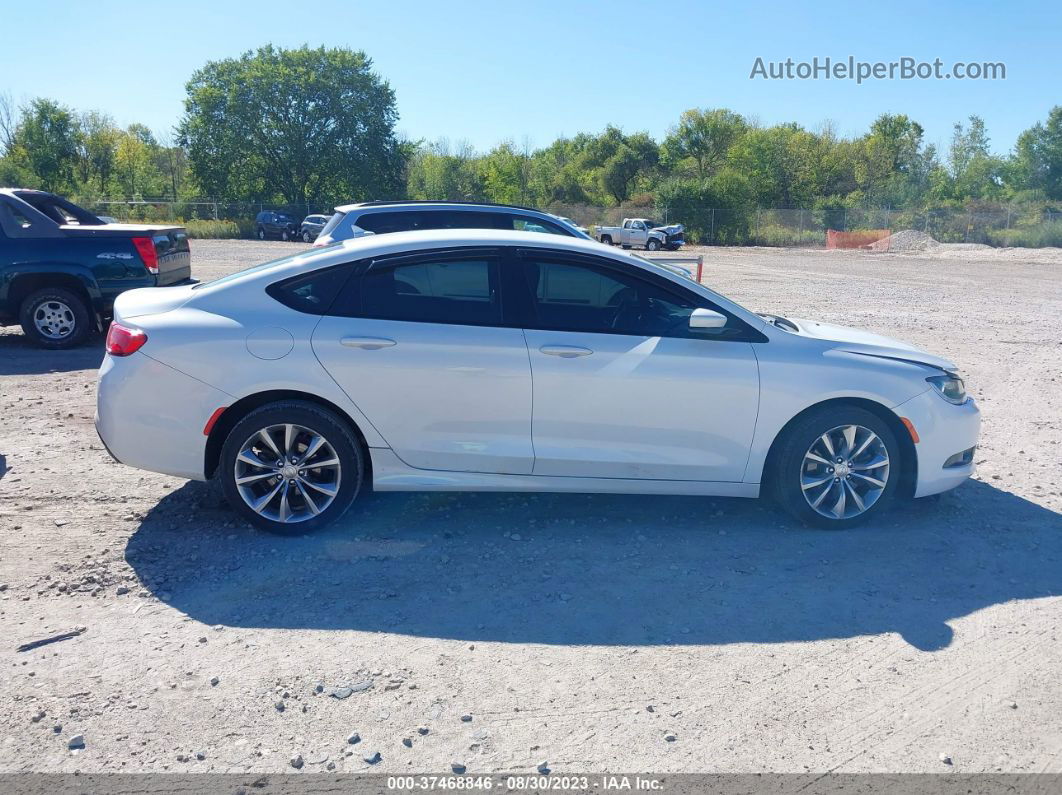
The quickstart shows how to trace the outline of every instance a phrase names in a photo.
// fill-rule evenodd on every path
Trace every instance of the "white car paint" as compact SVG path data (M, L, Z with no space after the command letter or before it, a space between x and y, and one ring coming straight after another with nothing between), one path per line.
M793 331L779 327L701 285L596 242L527 232L451 230L368 236L305 253L203 285L129 291L115 301L115 320L144 330L149 342L130 357L107 356L99 374L97 428L111 453L128 465L194 479L207 479L205 426L214 413L246 397L273 390L300 392L327 401L358 428L372 457L373 487L384 490L480 490L620 492L757 496L771 446L787 423L802 410L833 398L863 398L910 420L918 430L916 495L921 496L956 486L972 473L973 464L942 471L945 458L976 445L980 418L973 400L953 406L925 380L954 364L883 336L801 320ZM395 254L467 246L516 247L595 256L666 280L709 301L763 335L761 343L425 323L306 314L284 306L265 292L268 285L320 268Z

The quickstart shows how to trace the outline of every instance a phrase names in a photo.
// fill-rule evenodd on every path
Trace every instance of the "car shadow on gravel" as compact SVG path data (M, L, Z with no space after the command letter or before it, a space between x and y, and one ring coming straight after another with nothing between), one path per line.
M22 333L1 333L0 338L0 376L15 375L34 375L82 370L94 370L99 368L104 355L102 335L94 334L81 345L71 349L54 351L42 349L34 345Z
M984 483L973 481L942 497L916 501L857 531L837 532L803 529L758 501L648 496L473 494L374 494L359 502L338 525L308 537L278 537L255 532L229 511L214 484L190 483L176 490L149 512L127 544L126 558L153 596L205 624L280 629L356 630L464 640L579 645L725 644L806 641L896 632L920 650L941 650L953 640L948 621L997 604L1062 594L1062 515Z

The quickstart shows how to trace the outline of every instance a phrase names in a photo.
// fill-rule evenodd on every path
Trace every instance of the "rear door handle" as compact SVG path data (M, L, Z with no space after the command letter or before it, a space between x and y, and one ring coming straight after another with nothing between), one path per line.
M592 350L584 347L561 345L545 345L539 348L541 353L548 355L557 356L564 358L573 358L585 356L592 354Z
M388 338L374 337L347 336L340 339L341 344L348 347L370 350L375 350L383 348L395 346L397 341Z

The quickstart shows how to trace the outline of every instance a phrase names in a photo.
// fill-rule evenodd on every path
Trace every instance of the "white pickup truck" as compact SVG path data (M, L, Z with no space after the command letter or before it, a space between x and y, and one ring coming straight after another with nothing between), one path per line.
M674 251L684 244L684 228L681 224L665 225L646 218L625 218L621 227L612 227L602 226L596 227L595 234L599 242L609 245L620 245L624 248L640 247L652 251L664 249Z

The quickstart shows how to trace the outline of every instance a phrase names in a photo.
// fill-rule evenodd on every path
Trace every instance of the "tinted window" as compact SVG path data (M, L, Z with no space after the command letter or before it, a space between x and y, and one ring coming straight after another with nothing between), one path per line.
M0 225L6 228L8 232L12 235L28 234L33 224L18 207L5 201L0 201Z
M571 232L565 229L559 224L554 223L547 220L529 216L515 215L510 215L512 228L518 231L528 231L572 236Z
M374 266L361 280L361 316L370 318L473 325L500 325L501 317L497 286L497 264L489 258L474 257L466 259L427 260L413 264Z
M403 231L435 229L496 229L512 228L505 225L508 221L502 214L472 211L448 210L418 210L368 213L361 216L355 224L362 229L379 234Z
M637 276L609 268L584 263L530 258L524 265L524 272L531 295L533 320L538 328L574 331L652 336L703 338L732 338L744 334L743 325L734 319L732 327L719 330L689 330L689 317L697 307L714 308L692 295L684 295L678 290L673 291Z
M351 265L340 266L324 269L271 285L267 289L267 293L280 302L293 309L310 314L321 315L326 312L345 283L351 271Z

